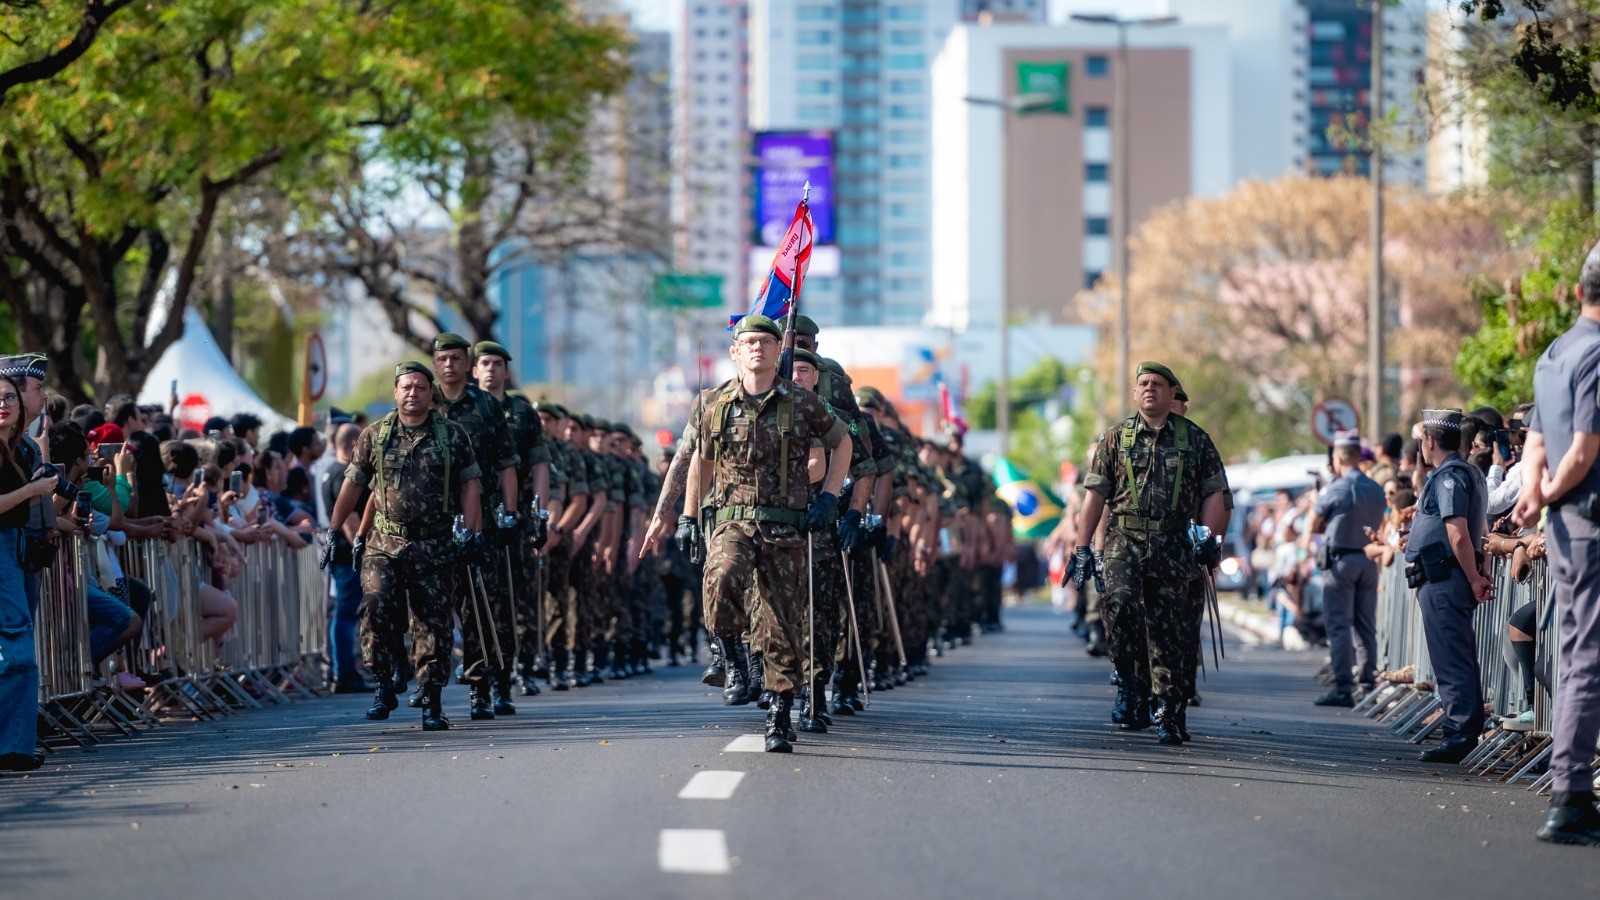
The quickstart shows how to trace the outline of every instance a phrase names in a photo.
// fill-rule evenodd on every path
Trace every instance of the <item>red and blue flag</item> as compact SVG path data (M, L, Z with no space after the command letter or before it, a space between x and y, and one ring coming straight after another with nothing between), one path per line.
M794 216L780 243L768 275L747 315L762 315L776 320L788 314L794 299L799 293L810 262L816 231L808 202L803 198L797 206ZM729 329L733 328L744 315L730 316Z

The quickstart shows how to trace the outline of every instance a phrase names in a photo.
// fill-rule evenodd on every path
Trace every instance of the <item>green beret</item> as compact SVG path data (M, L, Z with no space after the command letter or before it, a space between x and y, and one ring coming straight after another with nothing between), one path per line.
M751 332L762 332L781 340L783 336L783 331L776 322L767 316L759 315L748 315L741 318L734 330L735 338Z
M1169 367L1157 362L1146 361L1140 363L1136 371L1136 378L1145 374L1155 374L1164 378L1170 386L1179 387L1180 382Z
M856 389L855 396L858 405L862 408L881 408L886 407L887 403L879 390L871 386L863 386Z
M826 358L818 357L822 365L834 374L849 379L841 364L830 358Z
M599 422L592 414L586 413L581 413L574 417L578 420L584 429L591 430L596 428Z
M608 430L612 433L626 435L631 434L631 428L623 423L614 421L609 423Z
M498 342L490 341L480 341L473 349L474 358L489 355L499 356L506 362L511 362L513 358L507 349ZM448 349L439 347L437 339L435 349Z
M819 326L810 318L802 314L793 317L796 334L815 338L819 333ZM779 319L777 323L781 329L787 329L790 316L786 316Z
M796 347L794 350L794 358L795 362L805 362L820 372L823 368L819 360L814 353L803 348Z
M395 366L394 381L397 384L401 377L410 374L422 374L431 385L435 380L434 374L429 367L418 361L408 361Z
M472 346L463 335L452 332L446 332L437 336L432 343L432 348L434 352L458 349L470 351Z
M532 404L537 412L548 414L558 418L570 418L571 414L565 407L554 401L546 400L542 400Z
M1175 397L1177 401L1185 403L1189 402L1189 398L1184 388L1183 388L1181 384L1177 386Z

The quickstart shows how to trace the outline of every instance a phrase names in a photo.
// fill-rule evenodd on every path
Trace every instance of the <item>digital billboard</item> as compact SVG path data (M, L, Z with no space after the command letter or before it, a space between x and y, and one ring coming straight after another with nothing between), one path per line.
M755 192L752 243L760 247L776 247L791 222L807 181L811 186L809 200L816 229L816 244L834 244L833 173L833 138L829 132L805 132L759 132L753 136L753 154L756 170L752 179Z

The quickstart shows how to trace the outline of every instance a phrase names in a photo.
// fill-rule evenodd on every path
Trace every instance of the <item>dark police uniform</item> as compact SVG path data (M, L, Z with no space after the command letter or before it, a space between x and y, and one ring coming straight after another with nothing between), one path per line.
M1314 512L1326 521L1321 559L1329 565L1321 573L1323 603L1332 663L1335 695L1352 695L1356 680L1353 669L1359 661L1359 682L1368 689L1375 684L1377 651L1376 620L1378 571L1376 563L1365 555L1366 529L1380 527L1386 506L1381 486L1353 467L1320 491Z
M1465 520L1473 547L1480 547L1487 528L1487 487L1482 473L1454 453L1430 474L1419 499L1405 553L1408 564L1420 564L1427 570L1421 575L1428 580L1417 588L1426 643L1444 713L1443 744L1447 750L1475 746L1483 729L1484 717L1473 615L1478 603L1449 542L1445 521L1456 517ZM1459 430L1463 415L1457 410L1430 409L1423 412L1424 426Z

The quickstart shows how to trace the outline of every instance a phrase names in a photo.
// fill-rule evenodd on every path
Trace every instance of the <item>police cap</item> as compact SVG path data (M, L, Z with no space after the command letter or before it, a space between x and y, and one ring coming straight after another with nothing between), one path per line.
M1429 408L1422 411L1422 424L1427 427L1458 431L1460 430L1464 416L1460 409Z
M42 380L46 377L48 365L48 359L45 355L37 353L24 353L10 356L0 357L0 376L15 378L33 377Z

